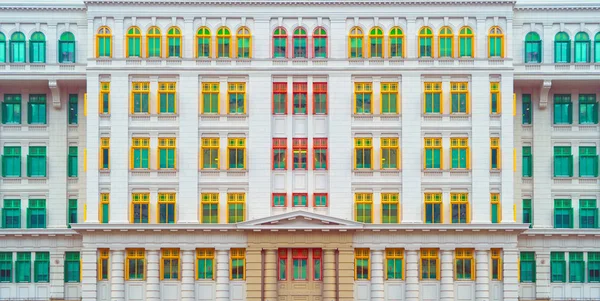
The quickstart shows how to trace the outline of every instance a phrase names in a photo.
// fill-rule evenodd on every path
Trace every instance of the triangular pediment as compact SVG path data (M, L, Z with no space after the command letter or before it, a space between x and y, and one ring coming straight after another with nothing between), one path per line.
M363 224L356 222L302 210L298 210L248 221L238 224L238 229L286 229L291 230L295 229L300 230L322 230L327 229L336 230L342 230L359 229L363 228Z

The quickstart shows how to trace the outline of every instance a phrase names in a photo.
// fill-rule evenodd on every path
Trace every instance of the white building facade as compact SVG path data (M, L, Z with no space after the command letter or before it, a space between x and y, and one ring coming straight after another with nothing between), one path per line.
M598 121L600 90L600 2L596 1L345 1L178 1L38 0L27 3L12 1L0 4L0 144L2 154L0 252L0 300L250 300L363 301L504 300L600 300L600 232L598 223L600 127Z

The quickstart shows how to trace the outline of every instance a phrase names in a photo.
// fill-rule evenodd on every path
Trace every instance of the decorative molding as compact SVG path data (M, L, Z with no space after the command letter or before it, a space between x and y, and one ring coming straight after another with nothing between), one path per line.
M49 88L51 92L52 100L53 107L56 109L60 109L61 107L60 94L60 89L56 80L49 80Z
M254 0L245 1L241 0L233 0L229 1L225 0L185 0L157 1L141 0L137 1L123 0L92 0L83 2L87 5L178 5L248 5L252 6L281 5L291 6L304 5L344 5L342 6L351 5L377 6L380 5L417 5L438 6L442 5L446 6L459 5L496 5L500 4L511 5L516 5L516 0L494 0L486 1L482 0L474 1L463 0L445 1L429 1L425 2L417 0L377 0L373 1L367 0L352 0L348 1L344 0L264 0L266 1Z
M540 109L544 109L547 107L549 99L549 94L552 84L552 80L544 80L540 91L540 98L539 107Z

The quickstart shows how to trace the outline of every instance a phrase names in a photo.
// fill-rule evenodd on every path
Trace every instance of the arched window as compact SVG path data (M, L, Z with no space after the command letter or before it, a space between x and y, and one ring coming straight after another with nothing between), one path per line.
M12 34L10 42L10 59L11 63L25 63L26 56L25 53L25 44L26 40L25 35L21 32L16 32Z
M453 57L453 38L454 40L453 32L451 28L447 26L441 28L439 33L438 40L438 56L441 57Z
M1 63L5 63L6 61L6 38L4 34L2 33L0 33L0 61Z
M239 28L236 35L237 41L237 57L240 58L251 58L252 41L252 37L250 31L247 27L242 27L240 28Z
M112 33L110 28L106 26L103 26L98 29L96 36L96 57L112 57Z
M488 42L489 51L488 56L491 57L497 57L504 58L504 36L503 32L501 28L497 26L493 26L489 31Z
M45 63L46 59L46 46L45 35L41 32L36 32L32 34L30 41L30 63Z
M570 57L571 43L569 35L565 32L560 32L555 35L554 47L555 57L555 63L570 63Z
M129 28L126 35L126 57L140 57L141 55L141 31L138 27L134 26Z
M595 35L594 49L595 53L595 62L600 63L600 32Z
M327 56L327 34L326 30L322 27L318 27L314 30L313 35L313 41L314 53L313 53L315 58L326 58Z
M590 42L589 35L584 32L580 32L575 35L574 50L575 48L574 61L576 63L590 63Z
M211 55L211 34L210 30L206 27L202 27L198 29L196 37L196 57L199 58L209 58Z
M273 58L285 58L287 53L286 51L287 47L287 34L286 30L282 27L279 27L275 29L273 37Z
M148 31L146 38L147 43L146 47L146 53L148 58L153 57L161 57L162 39L161 32L159 28L155 26L152 26Z
M467 26L460 28L459 35L459 57L474 57L474 36L473 32L471 28Z
M181 52L182 48L181 44L182 38L181 30L177 27L171 27L168 29L167 36L167 57L182 57Z
M293 39L293 57L296 58L307 58L307 36L306 31L303 27L299 27L294 30Z
M390 30L389 37L389 57L394 58L400 58L404 57L404 35L402 29L399 27L394 27Z
M354 27L350 30L349 39L349 58L363 58L364 55L363 50L363 43L364 35L362 29L358 27Z
M432 46L433 38L433 33L430 27L424 27L420 29L418 37L418 57L432 57L432 52L433 44Z
M230 58L231 56L231 33L229 28L225 27L220 27L217 32L217 58Z
M369 57L372 58L382 58L383 56L383 32L381 28L379 27L374 27L370 30L369 35Z
M539 34L535 32L529 32L525 38L525 63L541 63L542 56L541 47L541 40Z
M75 63L75 40L74 35L70 32L65 32L60 36L59 43L59 63Z

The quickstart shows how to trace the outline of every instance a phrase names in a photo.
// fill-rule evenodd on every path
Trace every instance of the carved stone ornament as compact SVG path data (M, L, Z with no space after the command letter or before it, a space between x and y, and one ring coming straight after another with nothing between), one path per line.
M540 98L539 107L540 109L544 109L548 106L549 92L550 90L552 85L552 81L550 80L544 80L540 91Z

